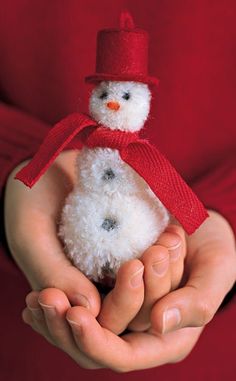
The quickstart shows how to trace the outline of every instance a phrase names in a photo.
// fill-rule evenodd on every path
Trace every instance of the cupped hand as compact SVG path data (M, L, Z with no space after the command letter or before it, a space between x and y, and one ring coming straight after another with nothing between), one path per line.
M78 305L86 307L96 316L100 309L100 297L95 286L76 268L74 267L64 254L62 245L57 236L57 232L61 209L64 203L65 198L72 188L75 180L74 165L75 158L78 153L74 151L68 151L62 153L53 164L32 189L28 188L19 181L14 179L15 175L26 163L19 165L10 175L7 183L5 195L5 219L6 233L9 247L14 258L25 275L29 282L33 290L40 290L49 287L56 287L64 291L72 305Z
M185 283L183 287L169 293L155 303L151 310L151 327L143 332L130 332L119 336L110 330L101 326L96 318L86 309L82 307L71 307L64 293L58 290L47 289L36 295L30 294L27 300L28 307L23 314L23 320L59 347L71 355L75 361L87 368L106 367L121 372L148 368L167 363L179 361L188 355L195 344L205 324L212 319L224 297L234 284L236 276L236 261L234 236L228 223L223 217L214 212L210 212L210 217L195 234L188 238L188 252L185 263ZM35 308L40 317L35 318L32 312L32 307Z
M95 287L79 270L74 267L64 254L62 245L58 238L57 233L59 219L64 200L67 195L71 190L75 182L74 163L77 152L73 151L63 152L59 157L31 190L15 179L15 174L27 163L23 163L16 168L9 177L6 188L5 207L5 221L8 244L13 256L31 284L33 290L39 290L50 287L55 287L64 291L72 305L79 305L87 307L96 316L100 311L99 320L106 327L117 333L122 332L136 315L142 306L140 317L134 320L133 325L140 329L149 325L151 305L159 298L169 291L174 282L178 284L178 279L182 274L182 267L181 258L177 277L173 274L174 279L170 280L169 252L164 245L175 246L180 244L180 237L176 236L176 232L166 233L160 239L158 245L151 248L142 256L141 261L137 260L126 263L118 275L115 287L105 299L101 311L100 307L100 297ZM164 286L158 286L158 293L154 289L154 284L159 278ZM133 300L127 305L126 300ZM144 292L144 281L145 283L145 295ZM123 318L119 321L121 314ZM122 299L119 295L124 295Z
M163 335L150 330L147 332L134 332L126 333L120 336L100 325L97 320L88 310L83 307L70 307L69 301L64 293L57 289L47 289L40 292L33 292L27 296L26 300L28 307L23 312L23 319L28 324L36 331L42 335L52 344L63 350L68 354L81 366L88 369L108 368L118 372L124 372L154 367L167 363L177 362L183 359L191 350L195 344L201 332L202 328L186 328Z
M119 271L114 289L105 297L98 318L99 324L117 334L122 333L127 327L133 331L145 331L151 327L150 316L152 308L158 300L179 286L183 276L184 260L186 253L186 241L184 231L180 226L172 224L160 236L157 243L146 250L140 259L140 269L137 273L133 270L135 277L128 276L131 266L134 266L134 261L131 261L122 266ZM127 283L130 278L131 284ZM143 283L144 288L140 288Z
M213 211L209 211L209 217L199 229L191 236L187 237L187 255L185 260L184 281L184 287L178 289L170 293L161 299L153 308L151 314L151 319L152 327L159 332L166 333L185 327L198 327L206 325L214 316L226 295L232 288L236 280L236 261L235 238L232 229L226 220L219 214Z
M100 326L100 332L107 332L110 336L115 354L119 352L122 341L118 340L119 344L115 351L116 339L120 333L128 327L142 332L150 327L150 315L151 309L158 299L178 286L183 274L183 262L185 254L185 239L183 231L179 226L170 225L167 230L163 233L156 244L145 252L141 259L129 261L122 266L118 273L114 289L104 299L99 316L95 322L95 332ZM40 293L32 292L26 297L27 308L23 314L24 321L32 326L32 328L45 337L49 342L67 352L77 363L86 368L111 367L106 362L93 360L88 353L87 355L80 350L75 342L65 319L67 310L71 307L69 302L64 293L56 289L47 289ZM167 348L161 334L157 342L164 348L160 352L159 365L163 362ZM191 347L197 334L187 340ZM101 345L104 346L104 338L100 337ZM143 359L139 367L147 361ZM182 352L178 352L179 359ZM88 327L92 323L88 321ZM84 308L80 312L84 313ZM135 345L139 346L139 341Z

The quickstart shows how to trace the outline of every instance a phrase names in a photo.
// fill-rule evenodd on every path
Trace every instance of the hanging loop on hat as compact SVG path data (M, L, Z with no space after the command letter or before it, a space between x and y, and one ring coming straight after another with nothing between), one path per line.
M133 19L131 15L128 11L122 11L120 17L120 28L123 29L134 29L135 27Z

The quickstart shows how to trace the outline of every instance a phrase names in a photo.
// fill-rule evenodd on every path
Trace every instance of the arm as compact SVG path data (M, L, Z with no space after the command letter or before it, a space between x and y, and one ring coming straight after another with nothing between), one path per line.
M236 154L234 148L233 152L228 151L221 160L217 160L215 166L210 171L200 178L193 182L192 186L205 205L209 209L214 210L223 216L230 224L236 236Z
M15 108L0 102L0 181L0 195L1 199L0 203L1 214L3 214L3 195L7 178L14 167L24 160L31 157L37 149L41 141L48 131L49 126L45 123ZM4 226L2 223L0 230L1 241L6 245L5 238Z
M6 105L4 103L0 103L0 163L1 167L0 176L0 193L2 193L4 185L8 176L15 166L24 160L29 158L34 154L46 133L48 132L49 126L45 123L21 111Z

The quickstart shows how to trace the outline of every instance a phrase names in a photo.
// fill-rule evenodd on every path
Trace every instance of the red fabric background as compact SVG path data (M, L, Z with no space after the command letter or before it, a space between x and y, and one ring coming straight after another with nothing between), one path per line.
M82 79L95 71L95 43L97 30L118 25L120 9L127 8L132 12L137 25L150 32L150 50L149 73L160 78L159 91L154 93L152 113L149 123L148 136L190 182L195 183L199 193L210 207L213 197L216 201L211 205L226 214L232 225L236 227L235 194L235 166L236 116L235 109L236 63L236 4L235 0L148 0L144 1L120 0L59 1L55 0L2 0L1 4L0 19L0 100L51 124L72 111L85 111L87 107L88 88ZM235 321L236 313L235 302L231 302L227 309L219 314L205 331L193 352L183 363L128 375L115 375L108 371L82 371L63 354L45 342L21 323L20 314L28 287L23 277L5 257L1 248L0 274L1 300L0 348L0 379L9 381L86 380L117 380L142 380L145 376L151 380L162 379L170 381L186 380L201 381L211 379L215 381L233 381L235 377Z
M0 379L4 381L117 381L141 381L145 380L156 381L160 380L167 381L234 381L236 368L235 363L235 354L236 332L235 328L236 314L236 301L232 302L223 311L218 314L205 330L193 351L183 362L143 371L119 374L106 370L85 370L80 368L65 354L49 344L42 338L21 322L21 312L24 306L24 298L29 289L21 273L12 265L8 259L4 257L1 261L1 277L0 284L5 286L1 296L0 353ZM2 249L0 255L3 255Z
M229 135L235 136L235 93L236 77L235 70L236 52L235 48L236 34L235 21L236 5L234 0L174 0L162 1L149 0L144 3L140 1L119 1L111 2L107 0L83 2L75 0L66 2L53 0L49 2L45 1L14 0L1 2L0 25L1 67L1 98L46 121L53 123L67 114L76 110L84 111L87 107L88 86L83 81L84 76L95 72L95 47L97 30L106 27L118 25L120 9L126 7L133 13L136 24L150 32L150 53L149 70L151 74L160 78L159 92L154 93L154 104L150 126L150 134L160 147L184 174L191 177L191 173L200 172L199 168L211 167L223 152L228 152L234 149L235 141L229 142ZM211 139L213 144L208 144Z

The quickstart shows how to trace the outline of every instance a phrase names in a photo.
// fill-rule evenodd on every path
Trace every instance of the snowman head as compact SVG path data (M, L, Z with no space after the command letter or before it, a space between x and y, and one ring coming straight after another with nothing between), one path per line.
M143 126L149 114L151 97L151 93L147 85L143 83L126 81L103 81L96 86L92 92L89 103L89 110L92 117L99 123L113 130L118 129L118 130L134 132L140 130Z

